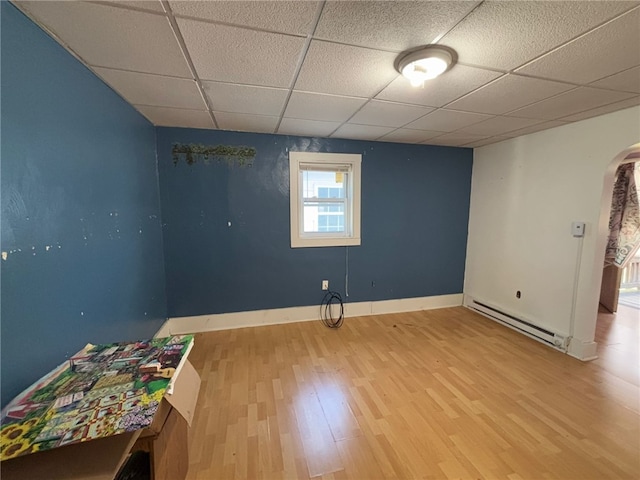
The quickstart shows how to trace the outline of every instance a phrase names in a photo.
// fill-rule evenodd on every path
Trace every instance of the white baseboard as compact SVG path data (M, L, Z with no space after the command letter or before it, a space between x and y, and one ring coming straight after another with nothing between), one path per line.
M387 300L371 302L345 303L345 316L356 316L373 315L414 311L461 306L463 297L462 293L447 295L398 299Z
M166 337L171 335L170 328L170 319L167 319L156 333L153 338L161 338Z
M587 361L594 360L598 358L597 353L597 343L592 341L584 342L576 338L572 338L570 342L569 347L567 353L571 356L583 361Z
M238 312L184 317L176 317L168 319L155 336L163 336L250 327L320 320L320 305ZM345 317L350 317L424 310L461 306L463 294L452 294L437 296L399 299L370 302L344 303Z

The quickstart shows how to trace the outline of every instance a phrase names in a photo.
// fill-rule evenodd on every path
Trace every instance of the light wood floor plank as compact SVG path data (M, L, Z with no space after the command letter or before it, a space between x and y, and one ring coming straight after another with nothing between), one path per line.
M413 478L428 479L640 479L640 415L637 356L621 345L612 320L598 331L606 337L601 348L618 348L617 352L603 351L600 360L586 364L549 348L461 307L427 311L348 318L341 329L328 329L319 322L277 325L198 334L191 359L202 376L202 386L190 439L190 479L313 479L343 480ZM635 327L631 321L624 322L624 333Z

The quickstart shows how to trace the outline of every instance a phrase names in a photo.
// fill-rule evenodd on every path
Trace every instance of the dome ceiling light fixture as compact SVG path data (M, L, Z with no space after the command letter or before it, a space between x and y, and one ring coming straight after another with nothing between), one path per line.
M451 48L439 45L427 45L405 51L398 56L394 65L397 71L409 80L412 86L416 87L423 86L425 81L435 78L449 69L454 65L457 59L457 53Z

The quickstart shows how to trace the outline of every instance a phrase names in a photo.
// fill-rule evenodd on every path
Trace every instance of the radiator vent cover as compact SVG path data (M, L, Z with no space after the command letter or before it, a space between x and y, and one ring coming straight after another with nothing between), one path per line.
M520 332L534 339L542 342L552 347L561 351L566 352L568 348L568 337L559 334L536 325L529 321L519 318L483 302L472 299L470 302L465 302L467 307L481 314Z

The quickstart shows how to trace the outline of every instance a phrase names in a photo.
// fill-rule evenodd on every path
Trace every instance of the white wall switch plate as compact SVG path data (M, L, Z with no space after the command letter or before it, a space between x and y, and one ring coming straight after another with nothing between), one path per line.
M575 237L583 237L585 233L585 223L583 222L572 222L572 228L571 226L572 235Z

